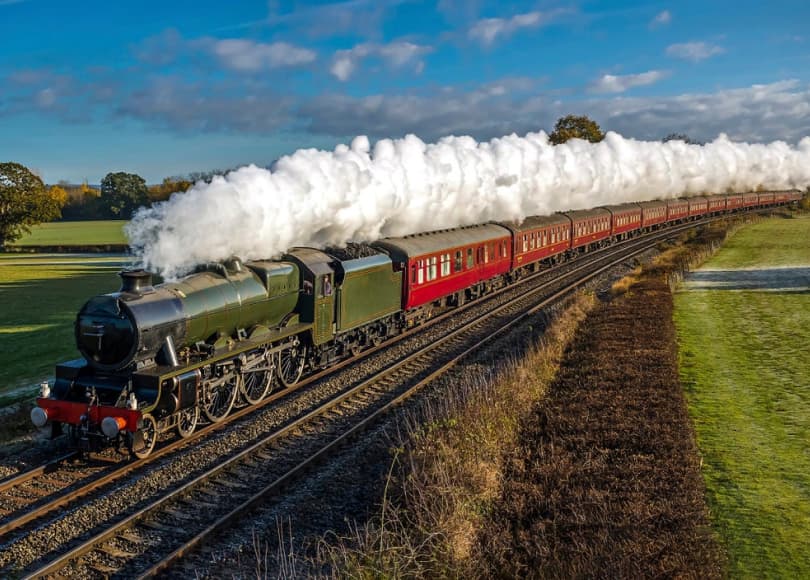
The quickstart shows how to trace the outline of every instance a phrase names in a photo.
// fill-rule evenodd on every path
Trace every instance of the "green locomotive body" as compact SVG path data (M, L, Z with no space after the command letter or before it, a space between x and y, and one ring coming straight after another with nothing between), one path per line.
M138 457L150 453L159 432L175 427L183 437L193 432L202 413L212 423L224 419L238 398L249 404L258 403L275 384L290 385L298 381L307 363L312 370L322 368L400 331L401 272L395 272L390 258L383 253L345 261L314 248L296 248L279 261L241 261L234 258L221 263L207 264L180 280L152 286L150 274L142 271L121 272L123 287L117 292L92 298L78 313L75 328L77 345L83 358L57 365L54 390L37 401L45 422L51 421L56 435L66 423L78 447L94 449L115 440L119 445L126 444Z
M358 258L342 260L325 252L309 248L295 248L282 258L298 265L301 273L301 295L297 312L302 322L312 324L310 342L312 350L311 358L315 366L323 367L348 354L354 353L399 331L401 327L401 295L402 273L394 270L392 261L388 255L380 253Z

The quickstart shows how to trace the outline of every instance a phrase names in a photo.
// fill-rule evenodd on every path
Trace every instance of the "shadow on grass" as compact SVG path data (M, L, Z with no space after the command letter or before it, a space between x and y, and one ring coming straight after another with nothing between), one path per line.
M754 290L791 293L803 293L810 292L810 267L791 267L787 268L749 269L713 270L702 270L694 272L688 275L685 282L686 289L691 290Z

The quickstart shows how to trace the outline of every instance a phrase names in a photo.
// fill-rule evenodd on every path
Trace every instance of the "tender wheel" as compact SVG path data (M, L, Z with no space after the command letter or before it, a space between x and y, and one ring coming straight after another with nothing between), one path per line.
M212 423L216 423L222 421L227 416L234 404L239 388L238 383L240 378L234 373L230 374L205 384L203 392L202 410L207 419Z
M199 407L195 405L194 407L182 410L178 414L176 429L180 437L185 439L191 436L195 430L198 424L200 415L200 411Z
M299 345L279 352L278 376L283 385L287 387L294 385L301 377L306 359L306 347Z
M133 444L132 451L133 455L139 459L144 459L150 455L154 448L158 437L157 423L151 415L147 414L142 416L142 427L140 430L142 437L142 444L139 448Z
M273 377L271 371L266 370L257 372L248 372L244 374L241 383L240 391L243 399L250 405L256 405L265 397L270 390Z
M370 336L372 346L375 347L379 346L384 340L384 337L381 332L376 330L371 333L371 338Z

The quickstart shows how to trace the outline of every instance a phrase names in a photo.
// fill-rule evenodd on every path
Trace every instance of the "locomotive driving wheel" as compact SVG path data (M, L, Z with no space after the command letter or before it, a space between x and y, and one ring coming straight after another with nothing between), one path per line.
M135 457L139 459L144 459L150 455L154 448L158 437L158 431L156 421L152 415L146 414L141 417L142 426L139 433L142 438L142 444L139 446L133 443L132 448L132 452Z
M199 407L195 405L195 406L181 411L178 413L176 429L180 437L185 439L191 436L195 430L198 424L200 415L200 411Z
M278 376L283 385L287 387L294 385L301 377L306 359L306 347L300 344L284 350L279 352Z
M233 372L229 373L217 379L211 380L205 383L203 389L203 399L201 403L202 410L205 416L210 422L215 423L221 422L228 414L233 406L239 389L239 376Z
M271 370L264 370L262 371L248 372L244 374L241 383L240 391L243 398L249 405L256 405L265 397L270 390L273 377Z

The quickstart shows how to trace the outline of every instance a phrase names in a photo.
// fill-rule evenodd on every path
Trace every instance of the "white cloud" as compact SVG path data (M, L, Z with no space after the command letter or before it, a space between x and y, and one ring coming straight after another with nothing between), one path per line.
M420 74L424 68L424 63L420 58L432 51L432 47L404 41L397 41L386 44L366 43L356 45L352 49L336 51L330 70L331 74L340 80L345 82L353 75L361 60L370 57L375 56L381 59L391 66L397 68L413 63L415 72Z
M297 47L286 42L260 43L244 39L226 39L213 42L211 49L213 53L223 65L230 69L242 72L256 72L266 69L285 67L301 66L313 62L317 56L315 52L309 49Z
M36 104L40 107L46 109L52 107L56 102L56 92L52 88L48 87L37 92L35 99Z
M498 37L505 37L509 36L521 28L536 27L548 18L542 13L537 11L522 14L518 14L509 18L488 18L477 21L468 31L468 36L486 46L492 45Z
M666 52L668 56L697 62L725 52L725 49L717 45L710 44L705 42L688 42L686 43L673 44L667 47Z
M605 74L590 85L589 91L595 93L619 93L624 92L633 87L648 85L655 83L669 75L666 71L652 70L640 74L616 75Z
M669 10L663 10L654 17L650 23L650 28L655 28L659 27L664 26L670 23L672 18L671 14Z
M541 128L550 129L558 118L566 114L587 114L601 124L603 129L615 130L629 137L655 140L674 132L683 133L696 140L709 141L721 133L728 133L733 139L760 142L782 139L793 143L810 134L810 86L790 80L764 85L758 85L715 92L636 98L620 96L566 102L555 95L538 94L537 85L529 91L499 82L464 93L452 87L440 87L430 94L376 95L358 98L345 95L329 95L316 98L304 104L298 115L303 119L308 119L310 132L340 137L363 133L379 138L399 136L414 133L425 139L435 139L448 134L471 135L478 139L486 139L515 132L523 133Z

